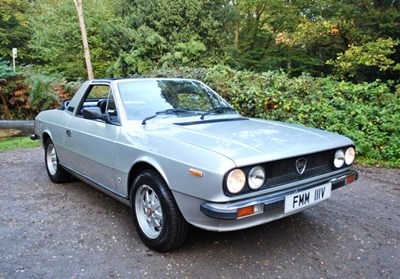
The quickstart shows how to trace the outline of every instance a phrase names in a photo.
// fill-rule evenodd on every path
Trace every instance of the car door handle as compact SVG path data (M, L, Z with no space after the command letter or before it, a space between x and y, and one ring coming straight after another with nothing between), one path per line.
M73 136L72 135L71 130L66 130L66 135L69 137Z

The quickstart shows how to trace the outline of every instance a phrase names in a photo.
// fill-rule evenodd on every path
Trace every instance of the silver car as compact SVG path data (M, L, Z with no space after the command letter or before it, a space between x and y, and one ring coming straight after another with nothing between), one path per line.
M189 224L207 230L222 232L243 229L263 224L301 211L329 198L334 190L358 179L358 173L351 168L355 158L354 142L344 136L316 129L278 122L243 117L215 92L200 81L185 79L158 79L114 79L94 80L85 82L71 100L66 102L58 109L41 112L36 118L33 139L40 139L45 151L45 164L49 178L56 183L66 182L73 175L131 207L137 232L145 244L156 251L165 251L180 247L187 236Z

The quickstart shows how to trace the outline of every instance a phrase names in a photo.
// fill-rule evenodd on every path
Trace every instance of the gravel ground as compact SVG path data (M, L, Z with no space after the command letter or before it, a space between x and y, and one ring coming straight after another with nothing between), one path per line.
M185 245L179 250L164 254L154 252L142 244L136 232L128 208L82 182L76 181L61 185L52 184L47 177L43 160L43 150L39 148L0 152L0 278L243 278L400 278L400 182L400 169L358 168L361 177L358 182L333 192L331 199L300 214L251 229L226 233L216 233L193 229Z

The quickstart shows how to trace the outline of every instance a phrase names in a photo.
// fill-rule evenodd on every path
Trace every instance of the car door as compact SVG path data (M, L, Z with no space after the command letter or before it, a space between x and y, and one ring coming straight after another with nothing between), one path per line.
M115 191L115 183L113 171L113 165L115 143L121 128L119 122L117 110L115 106L112 90L108 84L94 84L88 88L88 91L75 116L70 119L65 132L65 137L64 146L70 155L66 160L66 164L75 172L105 188ZM84 108L94 108L99 107L102 113L106 113L110 116L110 121L106 121L98 119L85 119L82 114Z

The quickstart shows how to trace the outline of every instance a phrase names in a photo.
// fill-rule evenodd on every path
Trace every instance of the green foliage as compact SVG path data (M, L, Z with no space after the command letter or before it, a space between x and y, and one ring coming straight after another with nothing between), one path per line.
M81 35L76 10L72 0L57 1L56 5L53 0L36 0L34 4L36 13L30 16L30 23L34 32L30 41L30 48L34 50L39 63L42 65L38 70L42 72L61 73L67 80L74 80L87 77L85 65ZM109 75L109 69L117 59L122 48L128 44L126 43L131 41L130 31L125 28L123 24L123 19L117 15L117 10L123 0L86 0L84 4L85 20L94 71L96 77L104 77Z
M34 31L30 43L30 48L34 50L38 62L42 65L38 70L42 72L61 73L69 79L74 79L78 77L83 77L87 76L84 66L84 61L83 50L78 21L73 1L62 1L54 8L55 3L51 1L39 0L34 3L36 13L30 16L30 23Z
M257 0L258 1L241 0L243 1L233 1L236 10L238 14L234 27L236 52L232 55L234 59L229 61L230 65L240 69L245 69L260 72L275 70L282 68L289 72L296 74L300 74L305 68L310 71L320 70L325 62L316 56L314 57L310 56L306 48L296 46L290 43L289 34L295 32L296 26L301 23L302 18L298 15L302 13L301 5L294 1Z
M0 59L0 80L8 79L16 75L13 70L13 69L9 64L9 63Z
M395 48L400 44L400 40L394 40L391 38L385 39L379 38L375 41L366 43L360 46L352 45L343 53L338 54L337 59L327 61L327 64L334 65L334 66L339 77L354 77L360 71L365 70L366 67L372 67L381 72L390 71L400 71L400 63L396 63L391 57L395 52Z
M18 58L24 58L28 57L27 43L30 37L31 30L29 27L27 18L30 11L30 5L28 1L24 0L2 0L0 6L0 57L7 57L11 59L11 48L18 48Z
M400 80L400 73L396 64L400 57L400 6L399 1L366 1L302 0L295 1L253 0L84 0L85 19L95 76L100 78L109 76L120 77L148 73L154 69L174 67L210 67L220 63L229 64L232 68L262 72L282 69L294 76L301 76L303 72L316 76L326 76L334 73L351 81ZM20 19L18 26L25 26L30 36L13 35L22 45L28 43L41 72L60 73L69 80L86 77L81 37L76 12L72 0L38 0L26 2L19 0L6 0L6 6L15 7L14 17Z
M38 74L35 74L28 77L26 81L29 86L28 92L29 96L29 102L31 106L37 110L37 112L51 108L58 104L58 97L57 90L58 82L56 78L49 76L42 75Z
M9 67L6 63L0 61L0 78L0 93L0 120L5 119L9 120L14 119L33 119L40 111L57 107L63 99L68 99L75 93L80 83L79 81L75 82L68 82L64 79L58 76L51 76L40 74L34 74L28 69L18 73L10 72Z
M55 108L59 106L62 100L71 98L78 88L81 82L68 82L64 79L57 76L51 76L40 74L31 74L29 72L24 81L27 85L28 89L27 93L29 94L28 102L30 107L31 113L36 114L44 110Z
M238 14L236 18L235 29L236 36L234 59L230 64L237 68L261 72L282 69L294 76L298 76L305 72L310 73L314 76L331 75L333 67L326 66L326 61L333 60L340 54L344 54L348 50L352 51L353 46L362 46L371 49L368 53L379 67L391 60L398 61L400 57L400 45L392 45L390 54L374 44L385 42L388 48L390 44L388 40L396 41L400 36L400 1L358 1L346 0L342 1L330 0L312 1L308 0L290 1L256 0L237 0L232 2ZM372 81L378 78L385 80L392 79L399 80L400 72L382 71L363 67L367 55L360 55L354 58L360 60L345 75L354 81ZM373 52L372 48L379 49L378 53Z
M130 31L131 43L121 49L121 53L113 68L113 76L125 76L148 73L154 68L188 66L193 67L199 67L208 66L218 61L222 61L226 55L226 45L229 44L228 33L224 27L224 22L229 15L229 7L224 0L134 0L124 0L128 9L126 20L126 26Z

